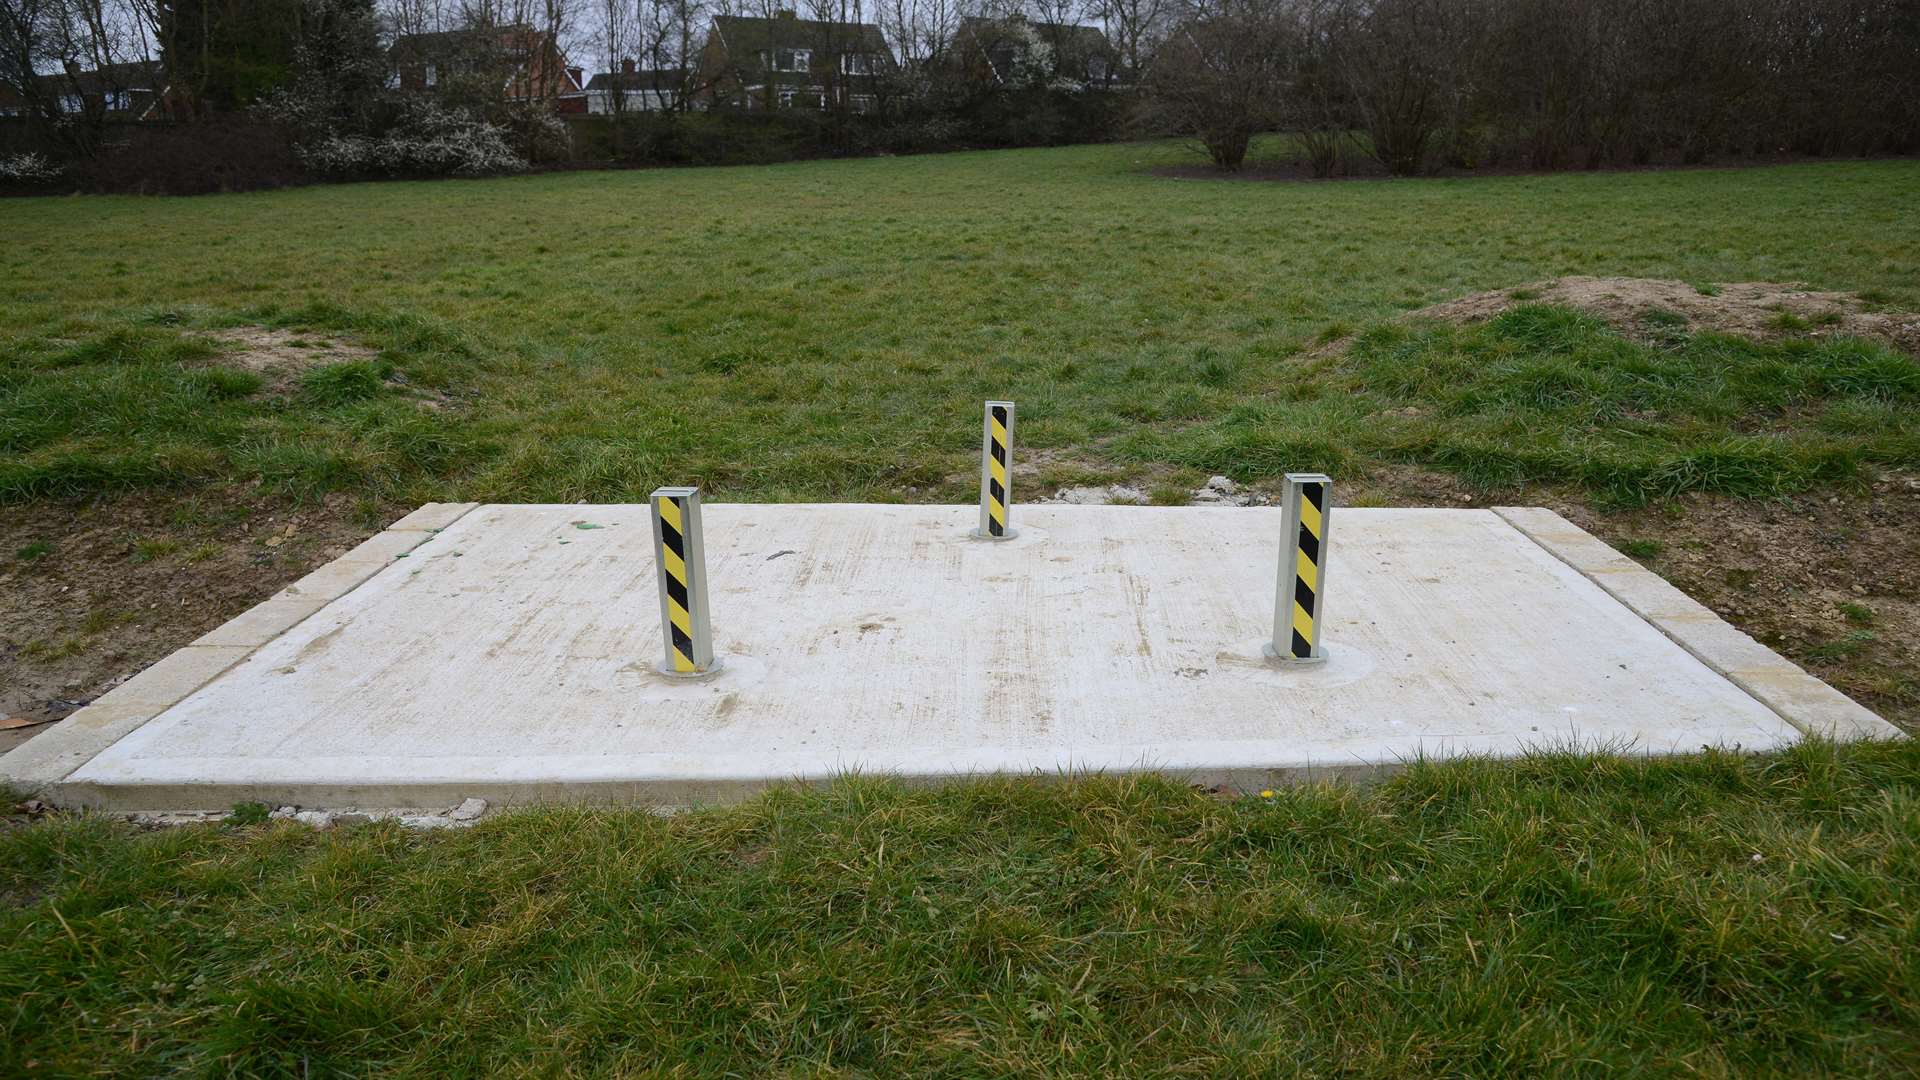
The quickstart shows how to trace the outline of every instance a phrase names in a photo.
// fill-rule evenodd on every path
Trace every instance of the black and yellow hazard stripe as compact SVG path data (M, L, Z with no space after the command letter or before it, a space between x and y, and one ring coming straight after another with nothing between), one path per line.
M988 470L988 535L998 537L1007 534L1008 441L1008 407L1002 404L994 404L989 407Z
M1320 615L1320 589L1322 576L1326 486L1324 482L1302 482L1297 485L1297 504L1298 526L1294 542L1296 552L1290 640L1288 655L1295 660L1313 658L1317 626Z
M694 584L687 560L685 499L668 496L656 496L655 501L660 527L661 563L665 576L669 628L670 662L674 671L689 673L698 670L694 657L693 628L690 599Z

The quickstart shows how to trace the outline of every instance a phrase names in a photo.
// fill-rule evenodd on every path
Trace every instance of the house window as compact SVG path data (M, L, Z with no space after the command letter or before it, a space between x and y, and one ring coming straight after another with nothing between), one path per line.
M432 88L437 84L437 65L429 63L425 66L424 79L425 87Z
M1096 56L1089 59L1088 66L1089 78L1095 81L1104 81L1108 76L1109 69L1107 60L1103 57Z
M792 108L797 91L791 88L783 88L778 91L779 103L782 108Z
M842 73L849 75L871 75L875 73L876 68L874 55L866 53L847 53L842 55Z
M877 103L875 95L867 94L853 94L850 99L853 110L860 113L869 113L875 110Z
M775 70L785 72L807 73L810 69L810 50L802 49L783 49L775 51Z

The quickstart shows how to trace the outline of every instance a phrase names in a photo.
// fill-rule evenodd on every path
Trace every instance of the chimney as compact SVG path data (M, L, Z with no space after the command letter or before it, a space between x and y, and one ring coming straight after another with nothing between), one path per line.
M621 73L625 76L633 76L636 72L636 63L634 59L630 58L623 58L621 62Z
M776 11L776 17L780 19L791 20L796 20L796 14L794 10L790 9L781 9Z

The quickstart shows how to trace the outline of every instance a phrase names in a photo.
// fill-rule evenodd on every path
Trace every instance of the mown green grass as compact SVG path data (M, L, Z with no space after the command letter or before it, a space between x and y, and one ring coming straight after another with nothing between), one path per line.
M466 833L421 835L383 824L319 833L285 822L138 833L106 819L76 816L0 835L0 1072L228 1075L1157 1075L1630 1073L1892 1075L1920 1070L1920 746L1902 743L1653 760L1567 752L1501 763L1423 764L1373 790L1309 786L1228 802L1160 780L991 781L920 792L865 779L684 816L559 808L507 815Z
M1022 442L1121 473L1144 462L1249 478L1297 468L1406 459L1457 469L1478 483L1553 476L1631 499L1690 487L1771 491L1907 455L1911 443L1885 437L1892 400L1817 371L1894 365L1843 348L1757 356L1714 342L1650 359L1595 342L1564 349L1463 336L1371 341L1366 366L1318 373L1300 355L1316 341L1454 295L1571 273L1788 281L1867 292L1890 306L1920 309L1920 162L1837 163L1748 170L1317 184L1171 180L1140 171L1179 154L1166 146L1111 146L726 169L560 175L465 183L359 185L197 199L49 199L0 202L0 392L9 396L0 498L239 475L300 493L343 487L414 498L632 499L664 481L703 483L718 499L962 498L979 399L1003 395L1020 401ZM365 386L359 400L314 394L266 411L204 372L163 388L97 372L49 406L40 371L66 350L113 352L126 337L246 321L358 333L410 376L458 393L459 408L423 418ZM1709 369L1717 349L1748 369L1795 366L1798 382L1703 388L1642 447L1620 380ZM1426 424L1381 424L1364 406L1433 399L1439 388L1386 371L1432 360L1458 370L1494 347L1528 350L1540 371L1509 358L1478 408L1451 402ZM144 458L130 427L73 435L14 429L29 407L87 414L155 392L178 415L210 402L206 429L184 425ZM1605 428L1590 448L1577 431L1523 432L1495 417L1502 392L1547 422L1586 410ZM1794 403L1810 404L1826 426L1780 443L1771 430ZM1373 372L1399 380L1364 403L1342 395ZM1619 376L1577 373L1574 366L1628 364ZM173 344L135 341L158 363Z

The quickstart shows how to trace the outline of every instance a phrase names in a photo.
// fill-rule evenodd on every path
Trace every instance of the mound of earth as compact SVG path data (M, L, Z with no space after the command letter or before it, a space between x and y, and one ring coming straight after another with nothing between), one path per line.
M1761 339L1793 335L1820 337L1838 335L1875 339L1920 356L1920 314L1868 310L1868 304L1853 293L1813 291L1795 284L1733 283L1707 287L1707 291L1686 282L1660 279L1572 276L1510 289L1473 294L1415 311L1410 316L1466 323L1487 320L1521 303L1544 303L1588 311L1632 336L1683 328L1688 332L1711 331Z

